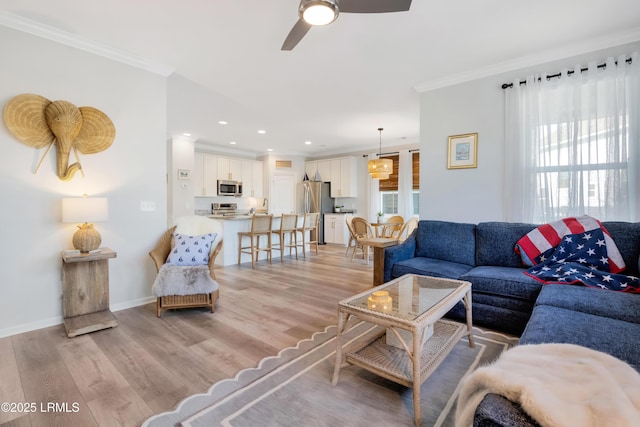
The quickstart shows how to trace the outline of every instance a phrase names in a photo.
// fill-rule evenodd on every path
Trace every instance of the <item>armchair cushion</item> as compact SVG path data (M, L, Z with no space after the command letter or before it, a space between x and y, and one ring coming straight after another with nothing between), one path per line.
M177 233L173 233L173 245L165 263L171 265L184 266L207 265L209 261L209 256L212 245L216 237L216 233L211 233L194 236Z
M164 264L160 268L153 285L152 290L153 294L157 297L172 295L183 295L206 294L212 293L218 289L218 283L211 278L208 265L188 266L180 266Z

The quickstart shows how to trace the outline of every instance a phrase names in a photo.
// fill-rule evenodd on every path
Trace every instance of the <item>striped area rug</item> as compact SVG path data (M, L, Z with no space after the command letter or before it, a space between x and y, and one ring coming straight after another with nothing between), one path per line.
M330 326L312 337L282 351L276 356L263 359L257 367L241 371L233 378L217 382L206 393L194 395L184 400L172 411L156 415L143 422L144 427L185 426L226 426L230 427L281 426L406 426L413 425L412 389L401 386L355 366L342 367L339 383L333 388L331 381L335 360L335 326ZM479 366L495 360L501 352L517 344L517 338L474 327L475 348L470 348L466 338L461 339L435 372L423 384L421 389L422 403L422 426L453 426L456 401L460 380ZM355 346L380 333L380 328L361 322L351 327L344 335L346 344Z

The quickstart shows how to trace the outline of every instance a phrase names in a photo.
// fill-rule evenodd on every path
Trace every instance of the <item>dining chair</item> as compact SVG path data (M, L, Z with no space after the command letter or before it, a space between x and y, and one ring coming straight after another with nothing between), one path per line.
M348 256L348 252L352 247L355 252L356 248L356 236L353 229L352 222L354 216L350 214L346 214L345 216L345 220L347 228L349 232L349 239L346 250L345 255L346 256Z
M404 218L399 215L394 215L387 220L386 224L383 228L382 233L382 237L390 238L395 237L398 235L404 223Z
M400 243L407 239L413 232L417 227L418 223L418 219L412 216L408 221L404 223L402 227L399 231L397 235L398 243Z
M241 257L242 253L249 254L251 255L252 268L254 268L255 262L258 260L260 252L266 252L270 265L272 262L272 227L273 215L253 214L251 225L251 230L247 232L238 232L238 264L241 264ZM260 242L262 237L266 237L267 243L267 247L261 247ZM249 239L249 246L243 246L243 240L248 237Z
M291 256L292 250L295 250L296 259L298 259L297 230L298 216L297 214L282 214L279 228L273 230L272 233L278 236L277 242L272 242L272 250L280 251L281 258L281 262L283 261L284 253L286 248L289 248L289 256ZM285 238L288 237L288 243Z
M374 233L372 227L369 222L365 218L359 217L354 217L352 220L352 225L354 232L356 240L356 246L352 254L351 261L353 259L358 248L361 249L364 259L366 256L367 264L369 264L369 246L364 244L362 241L363 239L374 238Z
M306 259L306 245L308 244L311 250L311 245L315 245L315 251L318 255L318 245L319 223L319 212L314 212L312 213L305 213L303 219L302 225L295 230L301 234L301 238L298 242L298 246L302 246L303 255ZM309 237L307 239L307 233Z

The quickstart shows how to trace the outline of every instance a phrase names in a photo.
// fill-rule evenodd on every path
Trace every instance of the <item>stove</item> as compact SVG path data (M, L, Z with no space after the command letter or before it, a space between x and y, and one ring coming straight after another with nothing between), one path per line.
M231 216L237 214L237 203L212 203L212 208L211 213L215 215L227 215Z

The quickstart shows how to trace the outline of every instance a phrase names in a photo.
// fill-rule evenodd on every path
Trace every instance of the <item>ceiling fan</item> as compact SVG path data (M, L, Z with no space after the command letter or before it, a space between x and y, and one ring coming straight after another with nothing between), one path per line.
M309 30L313 26L317 26L326 25L335 21L340 12L347 13L382 13L404 11L408 11L411 4L411 0L301 0L298 10L299 18L282 45L281 50L290 51L296 46Z

